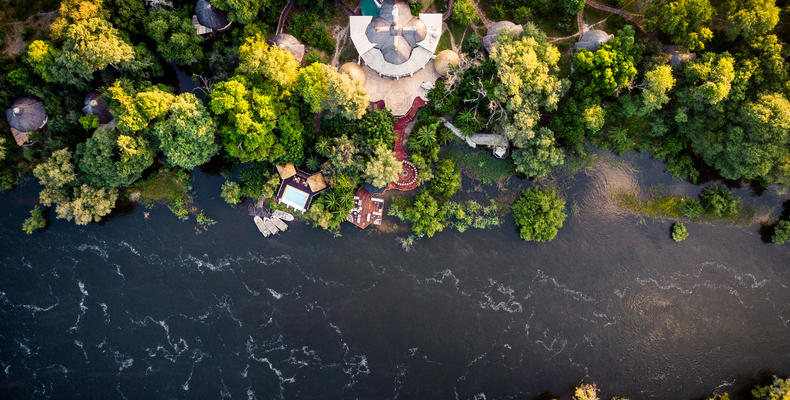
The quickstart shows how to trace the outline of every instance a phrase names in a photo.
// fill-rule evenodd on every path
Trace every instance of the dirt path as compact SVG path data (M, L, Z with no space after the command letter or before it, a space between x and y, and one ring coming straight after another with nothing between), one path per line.
M442 17L442 20L445 21L451 17L454 4L454 1L456 0L450 0L448 4L448 7Z
M615 8L600 4L592 0L586 0L585 5L604 11L612 13L618 15L631 22L638 26L640 29L644 30L644 25L645 19L642 17L635 14L630 13L620 9Z
M453 35L448 26L446 23L443 23L443 28L447 33L450 39L450 41L451 47L453 51L458 52L458 49L455 43L455 41Z
M339 67L339 58L340 48L342 47L341 43L345 41L346 36L348 32L348 24L344 27L337 26L333 27L333 32L336 43L335 44L335 50L331 61L331 65L335 67Z
M5 34L5 38L6 47L5 52L8 56L13 57L23 52L26 44L23 37L25 25L31 26L40 31L47 31L52 21L59 15L57 10L47 12L38 12L37 15L27 18L24 22L19 21L9 24L10 28Z
M294 4L294 0L290 0L285 6L281 12L279 19L278 26L275 34L281 34L283 31L285 22Z
M492 22L487 18L485 14L479 6L478 2L475 0L470 0L474 6L478 15L486 28L487 30L492 24Z
M341 0L336 0L336 4L340 7L350 16L358 15L356 13Z

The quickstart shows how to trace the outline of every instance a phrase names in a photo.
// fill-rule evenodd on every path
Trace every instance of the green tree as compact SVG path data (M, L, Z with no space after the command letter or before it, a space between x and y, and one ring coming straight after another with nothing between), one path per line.
M170 11L160 8L150 12L146 18L145 25L147 34L156 42L157 50L165 59L170 60L180 65L193 65L203 59L203 52L201 46L202 40L196 33L191 20L187 15L186 10Z
M35 231L39 229L43 229L46 225L47 221L42 208L36 205L30 212L30 217L25 220L23 224L22 229L26 234L31 234Z
M116 189L94 188L86 184L80 186L74 187L70 196L67 200L57 204L56 209L57 218L64 219L68 221L74 220L75 224L80 225L85 225L92 221L99 222L102 217L110 213L114 206L118 196Z
M321 64L322 68L327 79L327 95L324 108L331 114L338 115L351 120L358 120L364 116L369 105L369 96L368 92L360 82L351 78L346 74L340 73L333 67L327 65Z
M545 127L541 127L535 132L535 136L525 143L525 145L513 151L512 156L516 171L524 174L530 177L542 177L550 173L553 167L564 164L564 154L562 150L557 147L552 131Z
M776 244L783 244L790 241L790 219L788 220L780 220L774 228L773 234L771 238L772 242Z
M323 108L328 94L328 87L327 78L320 63L313 63L299 70L296 81L296 90L310 107L311 112L316 113L320 112Z
M437 163L433 178L431 182L430 193L440 199L448 199L454 195L461 187L461 178L460 171L455 162L449 158L443 158Z
M684 240L689 236L688 232L686 228L681 222L676 222L672 225L671 234L672 239L676 242L680 242Z
M562 226L567 215L564 213L565 201L552 189L535 187L522 192L521 196L515 203L512 208L515 221L520 231L520 238L529 241L552 241Z
M642 113L647 114L660 109L670 100L668 94L674 86L676 81L673 76L671 67L667 65L658 65L645 73L645 77L643 85L642 96Z
M653 30L659 30L673 42L682 45L690 50L701 50L705 48L705 43L712 39L713 34L709 27L715 11L708 0L661 0L650 3L645 13L648 29Z
M153 164L154 158L154 152L146 139L140 136L130 136L119 134L111 128L102 127L97 129L87 141L78 145L76 152L79 167L83 178L86 182L95 187L114 188L129 185L141 177L144 170Z
M77 178L71 159L72 156L70 151L64 148L53 152L50 157L37 165L33 171L34 175L45 188L62 188L74 182Z
M412 222L412 231L418 236L424 235L431 237L436 233L442 231L446 226L445 215L446 217L446 209L427 192L423 191L417 195L412 205L403 211L406 220Z
M111 100L111 105L117 113L117 128L124 133L131 133L139 131L147 127L151 121L165 116L176 97L171 94L163 91L156 87L151 88L134 94L122 86L120 82L116 81L113 85L108 88L108 93Z
M728 53L717 54L713 53L705 53L698 59L688 64L685 69L685 76L688 87L688 95L702 108L717 104L729 96L733 81L735 79L734 58Z
M93 73L112 64L116 64L134 58L133 48L121 38L116 29L105 19L101 0L65 0L60 4L59 17L54 20L50 27L52 40L59 44L59 50L54 55L54 64L55 70L51 73L56 81L65 84L81 87L86 87L87 82L91 80Z
M453 20L463 26L470 25L476 23L479 19L476 10L474 6L470 0L457 0L454 4L452 14Z
M237 75L226 81L217 83L211 93L210 108L214 114L220 116L219 122L222 142L227 153L243 162L254 161L274 161L285 154L285 150L278 140L275 130L278 118L284 107L280 100L280 93L274 85L262 82L258 85L253 85L246 77Z
M585 76L582 92L586 96L600 95L607 96L615 94L622 89L627 87L637 74L632 53L633 38L634 34L633 28L629 26L615 37L603 45L594 52L590 52L583 48L573 54L573 65L576 73L581 74Z
M272 5L270 0L213 0L211 4L221 10L227 11L229 20L245 25L254 21L260 11L265 10Z
M734 216L737 214L740 203L740 199L734 197L728 189L719 185L712 185L704 190L700 195L701 202L707 211L718 217L729 217Z
M328 230L338 229L341 223L346 219L354 205L354 197L351 187L342 184L341 186L332 188L324 192L313 204L308 212L308 217L314 220L318 226Z
M585 1L583 0L562 0L562 5L564 9L567 13L571 15L575 15L581 11L584 7Z
M365 178L369 180L373 186L381 188L385 187L389 182L398 180L399 174L402 170L402 163L397 159L393 150L388 146L382 143L375 145L373 152L373 157L366 163L364 172Z
M199 100L192 93L183 93L176 97L170 107L169 113L166 119L153 125L151 132L159 139L160 147L167 159L168 163L188 170L207 162L217 153L218 147L214 141L214 134L215 130L213 122L207 110Z
M598 392L599 390L595 384L582 384L577 386L574 391L573 400L599 400Z
M233 205L239 204L242 200L243 196L239 184L233 181L225 181L221 187L221 196L225 201L227 203Z
M730 9L727 16L726 33L732 39L741 36L748 40L751 40L756 37L768 33L776 26L780 19L780 8L775 5L775 0L737 0L725 3Z
M511 139L517 147L522 147L531 139L536 136L536 126L543 111L552 111L556 109L560 98L568 86L568 82L558 78L560 53L554 46L546 43L545 37L537 33L529 34L534 31L538 32L536 27L527 25L526 36L517 41L503 37L492 50L490 58L496 63L498 77L500 82L495 88L494 97L503 103L510 116L502 131Z
M277 46L271 46L267 44L263 36L257 35L252 37L248 37L245 41L239 48L239 63L238 72L245 74L262 76L276 83L284 88L290 88L295 82L299 72L299 65L290 52Z
M366 113L360 120L359 125L363 139L369 146L374 147L379 144L383 144L391 148L395 144L396 135L393 129L393 124L396 120L389 110L384 109Z
M698 200L691 198L684 200L682 207L682 211L684 216L688 218L697 218L701 216L704 212L704 208Z
M413 153L418 153L427 160L433 161L437 161L440 148L437 136L437 130L442 121L437 121L437 122L420 126L419 128L413 131L408 141L408 146L412 153L412 158L415 154Z
M755 387L752 391L752 394L755 400L786 400L790 395L790 379L782 379L775 376L771 385Z

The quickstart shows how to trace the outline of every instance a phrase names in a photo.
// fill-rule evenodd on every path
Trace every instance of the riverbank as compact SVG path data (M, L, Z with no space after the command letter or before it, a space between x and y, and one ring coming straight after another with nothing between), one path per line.
M193 203L218 223L199 235L164 206L119 210L103 223L79 227L59 219L39 235L25 236L19 228L39 189L31 182L0 194L0 263L0 310L6 322L0 342L3 390L11 397L77 397L87 395L136 398L155 391L170 398L222 392L241 398L252 392L257 398L444 398L448 397L533 398L546 390L562 395L581 381L598 382L603 396L624 395L633 400L657 398L694 399L720 386L742 398L758 370L787 375L790 296L789 248L764 243L755 227L689 223L690 238L676 245L668 236L669 223L593 207L600 181L589 169L553 181L567 198L567 205L578 204L553 243L522 242L509 216L499 229L441 232L404 253L396 235L344 226L342 238L298 222L277 238L262 239L244 207L228 207L219 196L224 177L199 171L192 173ZM663 185L680 193L700 188L674 183L657 162L642 155L626 155L639 185ZM778 203L769 191L753 200L745 187L735 192L754 205ZM530 182L510 179L506 188L517 188Z

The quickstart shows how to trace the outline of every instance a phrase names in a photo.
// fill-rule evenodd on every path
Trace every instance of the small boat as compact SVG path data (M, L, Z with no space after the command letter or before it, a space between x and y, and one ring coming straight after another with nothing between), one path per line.
M290 222L294 220L294 216L291 214L287 212L279 210L274 210L272 214L272 217L281 219L281 220Z
M270 220L280 231L284 231L288 229L288 228L287 224L278 218L271 218Z
M279 230L276 225L274 225L270 219L266 218L264 220L263 218L263 223L266 229L273 233L277 233L280 231Z
M269 230L268 230L264 223L264 222L260 217L256 216L255 215L254 220L254 221L258 229L263 235L264 237L268 237L273 233Z

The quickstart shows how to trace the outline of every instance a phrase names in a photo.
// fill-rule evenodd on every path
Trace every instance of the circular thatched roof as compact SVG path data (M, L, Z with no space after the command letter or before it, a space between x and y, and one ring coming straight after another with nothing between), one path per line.
M227 29L231 24L227 16L227 12L217 9L211 4L209 0L196 0L195 13L200 24L214 30L221 31Z
M6 110L6 115L9 126L14 129L21 132L26 132L43 128L48 119L43 102L35 98L29 97L24 97L16 100L9 109Z
M434 61L434 68L439 74L443 76L448 76L449 72L450 65L458 65L460 60L459 55L455 52L451 50L444 50L439 52Z
M575 49L578 50L582 48L592 52L596 51L600 46L610 40L613 36L601 30L594 29L587 31L582 35L580 39L575 45Z
M278 34L273 37L271 42L275 45L290 52L298 62L301 62L304 56L305 52L305 47L298 39L293 36L289 34Z
M491 25L482 41L485 48L490 52L491 48L496 42L499 36L504 33L507 32L517 36L523 34L523 28L521 25L517 25L509 21L499 21Z
M99 118L99 123L104 124L110 122L113 118L110 109L106 105L100 92L94 91L87 94L84 100L84 106L82 109L83 113L95 115Z
M360 65L354 62L347 62L340 67L339 70L340 73L345 73L354 80L358 81L362 84L366 83L366 75L364 71Z

